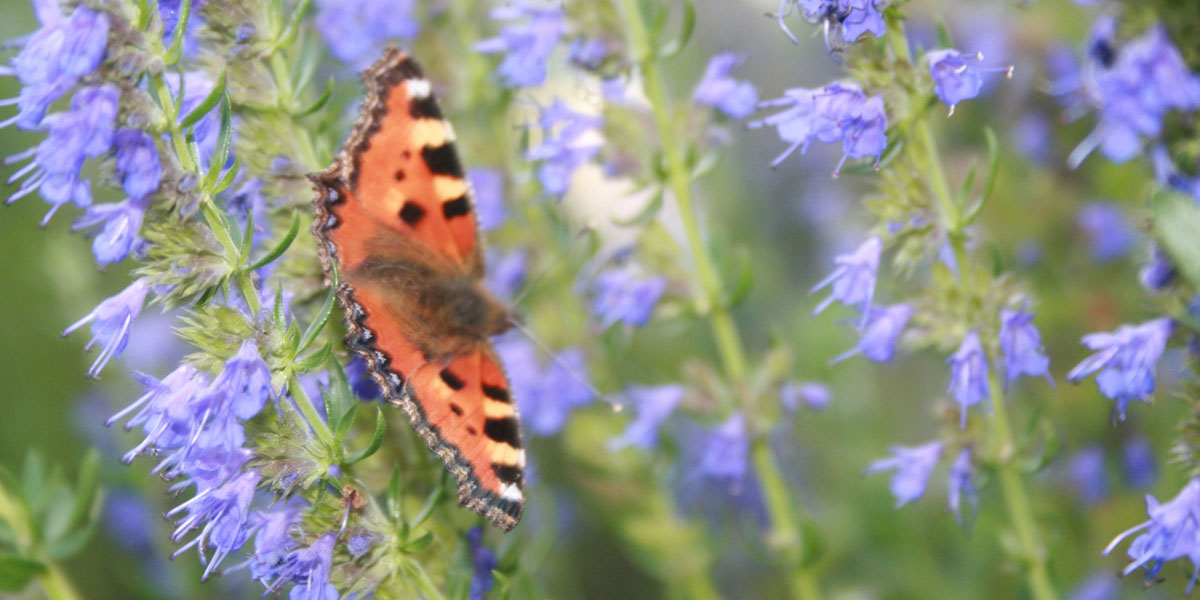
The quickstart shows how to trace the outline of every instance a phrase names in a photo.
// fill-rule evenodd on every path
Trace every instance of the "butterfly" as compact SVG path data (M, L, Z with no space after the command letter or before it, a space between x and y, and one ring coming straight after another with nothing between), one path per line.
M515 322L507 306L489 294L483 283L484 262L469 188L453 143L454 135L420 67L406 53L390 47L363 75L366 93L359 118L334 163L324 171L309 176L317 192L315 233L327 279L336 265L340 279L336 293L346 312L346 347L364 359L387 401L402 408L418 433L458 480L460 503L509 531L519 522L524 506L524 453L518 416L505 373L489 338L505 331Z

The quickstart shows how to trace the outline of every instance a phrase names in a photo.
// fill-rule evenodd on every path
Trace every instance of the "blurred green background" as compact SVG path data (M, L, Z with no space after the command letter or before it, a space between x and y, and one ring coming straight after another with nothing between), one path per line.
M1152 316L1135 276L1142 250L1104 265L1094 262L1075 214L1085 201L1104 200L1122 205L1133 227L1141 226L1148 167L1138 162L1119 167L1094 157L1077 171L1065 170L1064 156L1093 127L1089 119L1067 125L1046 89L1043 55L1056 43L1077 50L1095 13L1062 0L1030 4L946 1L907 4L913 38L933 40L936 21L944 21L964 51L984 42L1006 50L987 59L1018 66L1013 81L993 80L988 98L966 103L940 128L950 179L960 181L972 160L983 160L982 126L994 127L1004 146L997 189L978 230L975 255L1014 270L1036 297L1036 311L1058 386L1022 381L1012 395L1018 427L1040 412L1053 426L1058 454L1030 484L1055 583L1064 593L1097 572L1114 577L1125 561L1099 555L1112 536L1144 519L1143 492L1170 498L1184 479L1165 462L1175 426L1187 406L1174 398L1182 358L1170 352L1160 367L1163 378L1155 406L1134 405L1125 424L1110 426L1110 404L1091 384L1067 385L1062 376L1087 353L1078 343L1080 335ZM855 246L867 221L860 199L872 186L871 175L829 178L836 157L824 147L787 160L777 171L766 167L783 146L772 133L731 126L731 141L716 171L695 184L709 222L752 250L756 267L754 292L737 313L751 348L766 348L773 337L791 344L796 378L829 382L835 399L823 413L804 412L784 427L777 445L799 501L814 519L824 550L818 574L826 595L835 598L1020 598L1026 593L1018 568L1003 550L1009 536L998 487L982 481L980 515L969 529L958 526L945 508L945 458L922 500L895 511L886 476L863 477L862 470L892 444L914 445L937 437L938 416L946 410L944 355L905 355L882 367L857 358L829 368L826 361L854 343L845 310L809 316L817 300L806 293L831 268L831 256ZM194 553L170 561L169 523L159 516L177 501L166 495L167 484L147 474L149 457L125 468L115 459L135 442L118 428L103 429L102 420L139 394L128 368L112 364L98 382L86 380L85 332L61 339L60 332L130 280L125 266L96 271L87 239L67 231L78 211L68 206L45 228L36 227L47 206L32 196L5 208L0 244L4 275L0 301L0 466L14 472L32 449L72 472L88 446L100 447L108 499L142 499L145 511L107 510L108 518L84 551L65 565L87 598L257 598L261 592L239 573L201 584ZM777 97L786 87L815 87L841 75L818 34L795 18L788 20L803 44L794 47L764 13L778 9L775 1L731 2L698 2L698 32L670 73L676 96L688 95L712 53L736 49L750 55L736 76L755 82L763 99ZM570 484L573 465L562 463L561 441L544 441L530 451L555 484L573 519L537 572L550 598L652 598L664 595L607 529L604 507ZM727 501L715 513L692 510L722 553L713 577L726 597L786 597L767 580L771 571L757 534L759 522ZM650 327L637 333L632 365L709 344L703 327L681 334ZM1065 476L1074 453L1091 445L1102 449L1109 491L1090 505ZM1159 460L1159 476L1150 489L1133 489L1120 470L1124 443L1144 435ZM1032 160L1015 148L1015 127L1030 115L1044 119L1051 127L1044 160ZM22 0L5 0L0 38L17 38L35 27L30 6ZM173 364L171 351L137 351L137 335L122 362L160 376ZM1148 598L1178 594L1182 580L1169 565L1170 583L1143 594L1138 574L1120 582L1123 593ZM41 136L8 128L0 131L0 155L12 154L34 145ZM893 303L923 281L883 277L879 297ZM0 78L0 98L13 97L18 89L13 79ZM585 436L591 420L569 426L565 436ZM5 180L15 168L0 167Z

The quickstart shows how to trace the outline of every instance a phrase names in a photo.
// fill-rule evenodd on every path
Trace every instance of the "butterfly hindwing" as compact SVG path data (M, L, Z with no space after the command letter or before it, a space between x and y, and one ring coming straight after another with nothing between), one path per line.
M440 310L455 290L490 303L489 296L472 291L482 275L483 268L472 202L452 142L453 136L419 68L403 53L391 48L364 75L367 91L362 114L338 159L328 170L310 176L318 192L314 225L327 275L337 266L341 280L337 293L347 313L347 347L365 360L388 401L403 408L416 430L459 481L460 502L508 530L515 526L523 510L524 455L518 417L502 367L487 339L495 329ZM472 324L463 344L447 344L466 324Z

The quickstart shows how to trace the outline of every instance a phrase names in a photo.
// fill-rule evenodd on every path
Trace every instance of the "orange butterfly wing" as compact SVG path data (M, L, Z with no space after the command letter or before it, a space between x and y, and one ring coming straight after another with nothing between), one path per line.
M311 177L318 192L314 225L327 275L335 262L343 277L337 293L347 312L347 346L364 358L388 401L404 408L414 427L459 481L460 502L508 530L516 525L522 512L524 455L518 418L503 370L492 347L483 341L444 358L428 353L438 328L409 310L415 301L407 290L438 278L480 279L483 269L474 211L453 142L453 135L419 67L403 53L391 47L364 75L367 92L361 115L338 160L328 169ZM393 284L396 272L407 283Z

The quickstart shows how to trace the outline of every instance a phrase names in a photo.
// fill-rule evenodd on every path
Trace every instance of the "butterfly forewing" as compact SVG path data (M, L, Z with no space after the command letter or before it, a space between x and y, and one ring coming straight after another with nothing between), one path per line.
M342 276L338 294L347 313L347 347L364 358L388 401L403 407L414 427L459 481L461 502L507 530L516 525L522 512L524 458L519 423L505 375L483 329L452 353L430 352L445 345L446 331L463 325L450 316L429 307L429 297L416 290L459 289L439 282L481 278L483 268L473 205L453 143L453 135L420 68L404 53L390 48L364 75L367 92L361 116L338 158L330 168L311 177L318 192L315 230L328 276L335 262Z

